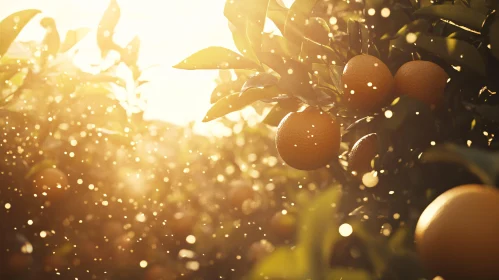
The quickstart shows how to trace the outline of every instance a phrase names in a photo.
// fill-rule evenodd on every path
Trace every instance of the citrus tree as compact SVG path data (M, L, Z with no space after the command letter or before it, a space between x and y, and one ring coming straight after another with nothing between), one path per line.
M42 11L28 10L16 12L1 21L0 68L2 99L0 126L4 132L0 151L5 157L1 164L0 213L0 279L52 279L56 277L72 278L137 279L237 279L246 275L254 264L281 245L294 244L300 211L315 196L333 183L327 170L304 172L283 166L278 160L271 127L257 126L249 120L245 122L222 117L220 124L227 132L223 138L206 137L193 134L192 126L178 127L168 123L142 119L143 99L139 94L146 83L137 62L141 41L136 37L126 46L120 46L113 41L114 28L119 24L120 10L116 1L111 1L96 30L97 49L103 55L100 63L81 68L73 63L80 50L78 43L93 33L91 29L81 28L70 31L62 37L53 18L41 18L40 23L45 27L46 35L42 41L20 42L15 39L23 28L27 28ZM220 72L218 90L224 91L231 79L226 72ZM252 72L237 72L239 81L249 78ZM262 112L263 106L255 111Z
M494 279L499 277L499 271L494 264L499 258L494 235L499 233L495 221L498 206L497 175L499 159L497 155L497 91L499 87L496 76L499 68L499 20L496 15L497 1L474 0L452 1L338 1L296 0L288 8L279 0L226 1L224 12L238 52L217 46L206 47L173 67L186 70L217 69L226 76L230 73L238 78L227 79L214 90L211 97L212 104L203 121L212 121L252 105L266 112L262 125L276 126L275 145L281 160L292 168L307 171L325 167L337 183L326 188L316 200L301 210L296 243L280 247L259 263L246 277L252 279L429 279L438 276L448 279ZM275 32L265 32L269 22L276 26Z

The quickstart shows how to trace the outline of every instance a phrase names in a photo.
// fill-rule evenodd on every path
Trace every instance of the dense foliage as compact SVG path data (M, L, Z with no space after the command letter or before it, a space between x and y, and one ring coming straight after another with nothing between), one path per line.
M276 0L229 0L225 10L239 54L221 47L207 47L174 67L184 69L219 69L221 74L205 121L218 120L232 132L225 138L210 138L194 134L191 128L143 120L142 71L137 65L141 41L137 36L124 48L113 41L113 31L121 18L118 3L112 0L97 29L97 42L103 62L85 73L71 62L81 39L88 34L88 29L71 30L62 41L54 19L44 17L39 23L47 30L43 42L16 42L17 35L40 11L32 10L19 11L0 22L0 51L1 127L3 131L0 200L0 279L225 279L432 279L433 275L421 267L413 243L413 230L421 212L437 195L457 185L473 182L496 185L499 159L497 155L497 99L499 59L499 21L494 10L499 7L496 1L340 1L296 0L289 9ZM450 75L444 105L435 109L408 97L398 97L389 105L372 112L356 112L344 104L341 75L349 58L366 53L382 59L393 73L405 62L415 59L437 62ZM326 167L312 172L298 171L282 164L277 154L273 137L275 128L286 114L299 110L305 104L320 107L334 115L342 124L341 156ZM370 133L378 134L378 155L372 163L374 171L362 177L349 171L348 154L356 140ZM56 167L68 175L68 186L60 190L41 191L32 184L36 174L47 167ZM232 121L224 116L252 105L256 114L263 114L263 124L247 121ZM263 32L266 21L272 21L281 33L275 34ZM19 57L15 50L29 50L30 57Z

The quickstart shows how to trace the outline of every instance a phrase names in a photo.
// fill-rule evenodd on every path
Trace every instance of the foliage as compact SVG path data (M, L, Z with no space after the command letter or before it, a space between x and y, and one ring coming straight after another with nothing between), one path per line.
M43 18L40 22L47 32L42 42L17 42L17 34L41 11L29 10L18 12L0 22L0 90L0 126L3 130L0 199L0 279L94 278L99 279L156 279L160 277L170 279L431 279L431 274L421 268L413 247L414 226L422 210L440 193L459 184L475 182L497 184L497 105L498 33L497 3L483 0L453 1L340 1L296 0L289 9L277 0L228 0L224 11L239 53L218 46L205 48L174 66L181 69L219 69L221 77L211 95L212 106L203 121L217 121L230 132L227 137L217 138L195 135L191 128L143 119L142 69L137 65L141 44L138 36L122 47L112 40L121 15L117 1L111 0L96 30L102 62L85 72L72 63L80 41L90 33L86 27L69 31L62 40L53 18ZM340 76L348 59L361 52L377 56L393 71L412 58L435 61L449 73L445 106L436 110L409 98L398 98L381 110L365 113L353 112L344 105ZM321 106L342 122L342 152L338 160L314 172L301 172L280 164L272 137L274 128L287 113L299 110L304 104ZM379 155L373 162L375 172L361 178L348 170L348 151L358 138L375 131L379 138ZM58 196L36 194L31 181L36 172L54 165L68 175L69 187ZM272 230L271 219L278 212L298 218L296 232L284 238ZM234 122L228 114L241 117L250 104L257 113ZM266 20L275 23L278 33L263 33ZM259 114L264 125L255 124ZM352 228L350 235L340 229Z
M303 104L322 107L343 124L342 155L329 166L333 177L342 184L342 196L338 215L343 218L329 218L325 212L321 212L322 225L335 225L336 221L348 218L355 227L353 235L366 248L367 256L359 257L352 263L336 265L332 268L349 267L355 270L337 270L330 279L418 279L431 276L419 267L412 242L401 242L399 250L391 251L388 236L396 240L402 231L412 232L420 213L437 194L462 183L479 182L495 186L497 181L498 154L489 152L499 149L494 137L497 132L498 99L496 93L499 87L495 74L499 68L498 43L499 33L495 32L499 19L496 15L497 3L493 1L472 0L468 1L339 1L296 0L288 7L275 0L253 2L241 0L226 2L224 14L232 26L231 31L241 56L260 65L258 70L250 62L245 69L251 72L230 83L226 90L217 92L204 121L209 121L249 105L258 106L264 103L268 113L262 122L275 127L287 113L299 110ZM358 54L371 54L383 60L394 74L403 63L416 59L432 61L440 65L450 76L446 90L444 106L435 110L408 97L397 97L391 104L376 111L364 113L353 111L345 106L341 82L343 67L349 59ZM296 246L279 249L256 267L249 279L261 279L257 276L268 275L267 279L329 279L320 259L304 253L315 248L311 243L302 249L299 239ZM362 176L350 173L346 162L349 150L358 139L370 133L377 133L379 141L378 155L375 159L373 173ZM207 68L203 52L190 56L189 67L175 66L184 69ZM310 231L314 240L328 240L335 244L341 243L341 238L321 235L321 228ZM274 23L279 29L271 33L263 32L263 24L267 21ZM261 89L250 98L244 89L249 87ZM279 91L274 97L259 93L270 89ZM222 61L211 61L212 69L219 69ZM382 237L380 242L374 237L381 227ZM333 246L334 255L340 246ZM242 65L238 63L236 68L240 71ZM309 261L314 264L309 267L305 265Z

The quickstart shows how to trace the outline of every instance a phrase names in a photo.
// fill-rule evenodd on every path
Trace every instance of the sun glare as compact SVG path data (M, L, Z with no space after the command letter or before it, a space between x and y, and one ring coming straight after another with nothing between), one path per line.
M201 47L216 45L235 50L227 20L222 16L225 0L156 1L152 0L135 1L131 0L120 0L121 19L116 30L115 39L120 44L125 45L137 34L141 40L141 50L139 60L140 67L149 68L144 73L144 77L152 82L143 88L148 101L145 117L151 119L158 119L182 125L192 121L201 121L209 106L209 95L214 87L218 71L189 71L173 69L172 65L176 64L181 59L197 51ZM43 13L38 20L47 16L55 18L61 37L70 29L85 27L95 29L109 1L95 0L80 1L76 0L28 0L18 1L0 0L0 4L3 8L0 12L0 17L4 17L13 12L24 9L33 8L40 9ZM83 66L99 61L100 54L95 45L95 33L91 34L79 45L80 51L76 62ZM23 40L41 40L44 34L42 27L34 20L23 30L18 39Z

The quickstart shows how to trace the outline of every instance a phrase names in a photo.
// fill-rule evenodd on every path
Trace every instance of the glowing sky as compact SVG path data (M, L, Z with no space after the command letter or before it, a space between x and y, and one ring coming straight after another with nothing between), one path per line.
M190 121L200 121L209 107L209 96L215 85L214 79L218 76L218 71L190 71L173 69L172 66L196 51L212 45L222 46L235 50L228 24L223 14L224 0L184 0L178 1L166 0L119 0L122 16L115 35L118 43L125 45L136 35L140 36L142 43L139 64L143 67L159 65L147 71L146 76L151 82L144 90L149 99L149 103L146 113L146 118L160 119L179 124L185 124ZM16 11L31 8L41 9L43 13L30 23L23 31L18 39L22 40L43 38L44 33L38 22L43 16L54 17L62 37L68 29L83 27L96 28L102 14L109 2L104 0L0 0L0 17L4 17ZM95 38L87 38L80 47L80 52L88 55L98 61L99 54L95 45ZM287 0L286 5L293 1Z

